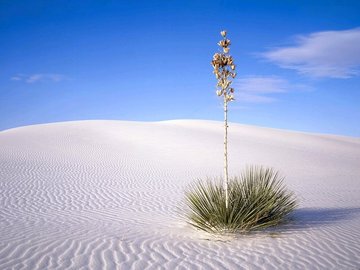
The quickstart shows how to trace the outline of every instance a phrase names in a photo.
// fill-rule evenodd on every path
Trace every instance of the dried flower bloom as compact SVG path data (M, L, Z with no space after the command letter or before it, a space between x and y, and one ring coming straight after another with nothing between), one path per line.
M228 54L230 49L229 47L231 43L229 39L226 38L226 31L220 31L223 38L218 44L223 49L223 53L216 53L213 55L213 59L211 63L214 69L213 73L218 81L217 86L221 91L217 90L216 93L219 96L224 96L224 102L232 101L235 98L230 94L234 93L234 89L229 87L232 82L229 78L235 78L236 73L231 71L235 71L236 67L233 60L232 56Z
M226 39L222 39L224 40L219 41L218 45L221 47L226 48L231 44L230 41L231 40Z

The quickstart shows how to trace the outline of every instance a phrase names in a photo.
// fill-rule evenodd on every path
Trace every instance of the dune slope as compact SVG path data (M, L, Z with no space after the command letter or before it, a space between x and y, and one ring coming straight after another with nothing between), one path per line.
M247 164L260 164L277 168L286 176L285 184L296 193L301 203L290 223L271 230L235 237L214 237L193 229L180 217L178 207L183 202L184 190L194 179L222 176L222 122L191 120L176 120L160 122L87 121L66 122L22 127L0 132L0 269L331 269L360 269L360 139L347 137L301 133L232 124L229 129L229 148L230 174L235 175Z

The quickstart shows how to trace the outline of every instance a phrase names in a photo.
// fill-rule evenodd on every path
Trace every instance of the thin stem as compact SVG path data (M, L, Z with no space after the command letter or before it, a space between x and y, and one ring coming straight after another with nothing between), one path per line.
M228 162L227 143L227 131L228 127L227 120L227 113L228 107L227 109L228 102L226 98L226 95L224 95L224 130L225 128L224 137L224 184L225 198L226 210L228 207Z

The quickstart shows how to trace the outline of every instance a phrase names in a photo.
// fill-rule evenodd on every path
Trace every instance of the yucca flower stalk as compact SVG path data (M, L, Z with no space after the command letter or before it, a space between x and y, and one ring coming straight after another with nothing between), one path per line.
M229 53L231 41L227 38L227 33L225 30L220 32L223 39L217 44L221 47L222 51L221 53L214 53L213 59L211 63L214 69L213 73L214 73L217 80L216 95L223 98L224 112L224 181L223 186L225 197L226 208L228 208L229 203L228 178L228 153L227 149L228 139L227 141L228 133L228 120L227 116L228 110L228 103L234 100L234 88L231 87L232 81L236 75L235 70L236 66L235 65L232 57Z

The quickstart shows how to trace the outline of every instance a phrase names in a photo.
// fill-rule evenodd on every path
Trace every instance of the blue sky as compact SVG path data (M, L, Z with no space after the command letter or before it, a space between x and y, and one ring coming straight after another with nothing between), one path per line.
M212 56L219 49L216 44L221 37L219 32L225 28L232 42L231 51L237 65L238 75L234 82L236 101L230 104L229 118L232 122L311 132L360 136L360 1L186 1L166 0L142 1L0 1L0 130L31 124L84 119L110 119L144 121L153 121L173 119L199 119L222 120L223 116L220 99L215 94L216 81L210 63Z

